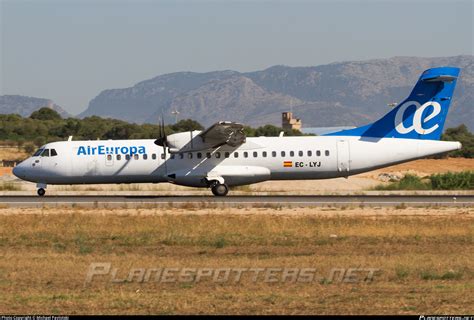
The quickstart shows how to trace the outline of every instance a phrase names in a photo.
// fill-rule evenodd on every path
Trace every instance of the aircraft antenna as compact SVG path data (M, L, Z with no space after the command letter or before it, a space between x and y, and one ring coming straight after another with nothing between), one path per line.
M174 116L175 114L175 123L179 122L178 121L178 115L181 113L176 109L171 112Z

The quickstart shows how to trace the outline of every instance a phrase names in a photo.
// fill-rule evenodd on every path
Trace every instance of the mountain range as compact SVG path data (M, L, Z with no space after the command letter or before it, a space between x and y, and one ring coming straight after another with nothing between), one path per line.
M453 126L464 123L474 130L474 55L437 58L397 57L386 59L333 63L319 66L305 67L274 66L261 71L242 73L234 71L217 71L205 73L183 72L162 75L140 82L129 88L104 90L90 102L88 108L79 116L100 115L139 123L148 122L157 122L162 111L169 122L175 121L170 112L177 110L180 118L193 118L206 126L220 120L236 121L255 126L268 123L281 125L281 112L293 109L296 116L303 119L303 126L340 126L361 125L377 119L389 110L387 104L400 101L408 95L421 73L425 69L436 66L457 66L462 68L462 73L456 89L451 110L447 120L447 126Z
M317 66L302 67L274 66L264 70L244 73L230 70L203 73L181 72L161 75L138 83L132 87L119 89L106 89L91 100L86 110L77 116L84 117L93 115L115 118L138 123L157 123L162 112L165 116L166 123L175 122L171 111L179 111L179 119L191 118L207 126L219 120L235 121L254 126L268 124L281 125L281 112L293 110L295 116L302 119L304 127L345 126L356 126L372 122L389 111L389 103L398 102L407 97L421 73L428 68L438 66L456 66L462 69L446 124L448 128L464 123L474 132L474 55L462 55L460 56L428 58L414 57L396 57L385 59L340 62ZM4 109L0 103L0 112L4 114Z

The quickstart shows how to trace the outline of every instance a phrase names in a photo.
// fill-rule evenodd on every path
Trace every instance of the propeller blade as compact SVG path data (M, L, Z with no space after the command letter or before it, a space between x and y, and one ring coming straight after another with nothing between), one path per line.
M163 109L161 112L161 117L160 134L160 138L156 141L154 142L158 142L157 144L163 147L164 161L165 174L166 176L168 175L167 164L167 151L168 147L167 142L167 138L165 130L165 125L164 120Z
M163 115L162 115L160 123L158 124L159 134L158 138L154 141L155 144L159 146L165 147L167 141L164 124Z
M167 139L165 130L163 112L161 115L161 121L158 122L158 130L159 128L158 138L153 142L157 145L163 147L164 159L163 165L164 165L165 172L165 176L166 176L168 171L167 170Z

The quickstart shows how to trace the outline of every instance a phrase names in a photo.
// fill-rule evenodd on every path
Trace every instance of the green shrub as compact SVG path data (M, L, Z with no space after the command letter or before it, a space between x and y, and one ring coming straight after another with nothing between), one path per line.
M464 171L455 173L451 172L436 174L431 175L428 181L423 181L423 179L415 175L409 174L405 175L400 181L392 183L388 185L379 185L374 188L376 190L470 190L474 189L474 171Z
M464 171L455 173L449 172L441 174L435 174L430 176L431 185L433 189L438 190L457 190L461 189L468 190L474 189L474 171Z
M377 190L428 190L431 186L429 182L425 182L419 177L415 175L411 174L406 174L403 178L396 182L394 182L388 185L379 185L374 188Z

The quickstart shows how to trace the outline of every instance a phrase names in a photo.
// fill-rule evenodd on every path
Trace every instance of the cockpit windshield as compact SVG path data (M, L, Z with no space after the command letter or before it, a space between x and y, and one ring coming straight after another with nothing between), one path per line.
M42 157L52 157L57 156L57 153L55 149L51 149L39 148L33 155L33 157L41 156Z
M41 157L49 157L50 155L49 149L44 149L42 153L41 152Z
M33 155L33 157L39 156L43 151L45 149L38 149Z

